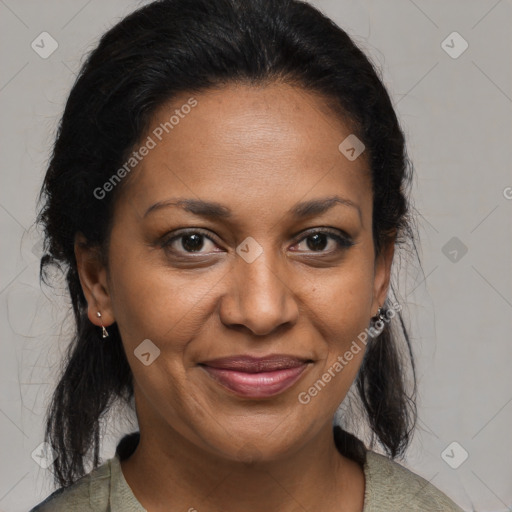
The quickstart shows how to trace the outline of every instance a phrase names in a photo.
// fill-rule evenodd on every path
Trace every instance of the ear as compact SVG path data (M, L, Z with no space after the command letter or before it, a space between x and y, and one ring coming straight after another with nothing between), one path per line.
M91 322L98 326L104 325L106 327L115 322L112 308L107 279L107 272L100 256L99 249L88 245L86 239L82 233L78 233L75 237L74 251L77 264L77 268L82 289L88 304L88 317ZM96 315L99 311L101 314L101 319Z
M374 282L374 286L372 308L372 316L376 313L379 307L383 305L386 299L390 282L391 270L395 245L395 234L391 237L390 237L381 251L375 262Z

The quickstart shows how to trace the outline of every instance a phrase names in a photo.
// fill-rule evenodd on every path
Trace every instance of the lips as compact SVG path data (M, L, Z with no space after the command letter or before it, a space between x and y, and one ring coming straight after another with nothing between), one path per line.
M274 355L265 357L239 356L216 359L199 364L211 378L224 387L241 396L251 398L267 398L282 393L298 381L311 362L310 360L287 355Z

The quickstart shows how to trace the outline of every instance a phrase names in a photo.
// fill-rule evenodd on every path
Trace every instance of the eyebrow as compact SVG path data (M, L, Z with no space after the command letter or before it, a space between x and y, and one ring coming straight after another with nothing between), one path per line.
M195 215L207 218L220 219L225 219L233 216L232 211L228 208L219 203L195 199L171 199L157 202L148 208L144 214L144 218L151 213L164 208L173 207L178 207ZM362 217L361 210L358 205L351 200L336 195L325 198L317 199L302 202L295 205L289 212L293 217L298 219L322 214L339 204L355 209L361 221Z

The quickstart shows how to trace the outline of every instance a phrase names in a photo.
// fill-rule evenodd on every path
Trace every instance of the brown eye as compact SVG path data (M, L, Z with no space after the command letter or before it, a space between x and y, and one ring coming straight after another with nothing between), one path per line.
M327 254L350 247L355 244L351 240L336 233L328 231L318 231L311 233L301 239L296 245L305 244L305 251L323 253ZM299 250L298 252L303 252Z
M204 244L204 236L196 234L186 235L181 237L181 244L182 248L189 252L195 252L200 251Z
M330 241L328 236L324 233L316 233L305 238L308 249L314 251L323 251Z
M179 255L184 255L193 253L206 254L213 252L219 252L212 250L217 247L212 238L200 231L191 231L187 232L182 232L167 239L162 242L161 246L167 250ZM206 247L206 251L202 250Z

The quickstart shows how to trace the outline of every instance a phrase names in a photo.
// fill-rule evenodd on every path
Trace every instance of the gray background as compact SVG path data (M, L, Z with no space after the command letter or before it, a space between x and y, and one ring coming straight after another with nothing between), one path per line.
M510 0L436 1L415 0L367 1L324 0L313 2L350 34L380 68L408 138L409 150L416 172L413 192L419 220L424 277L411 267L400 281L402 296L406 299L418 365L419 387L419 428L404 464L450 495L466 510L495 511L512 510L512 381L511 374L512 280L511 255L512 225L511 121L512 105L512 4ZM0 373L2 393L0 399L0 511L25 511L52 491L49 470L40 467L30 456L42 441L44 412L70 332L68 300L63 285L52 291L38 286L38 258L41 252L40 237L33 228L35 204L59 116L85 52L93 48L101 33L142 2L119 0L45 0L0 0L1 58L0 100L1 112L1 162L0 221L2 236L0 287ZM30 46L45 30L58 42L57 50L44 60ZM113 457L115 440L131 426L124 424L108 430L103 457ZM457 36L446 37L456 30L470 46L456 58L451 57L462 50L463 41ZM455 469L449 466L460 464L464 449L470 456Z

